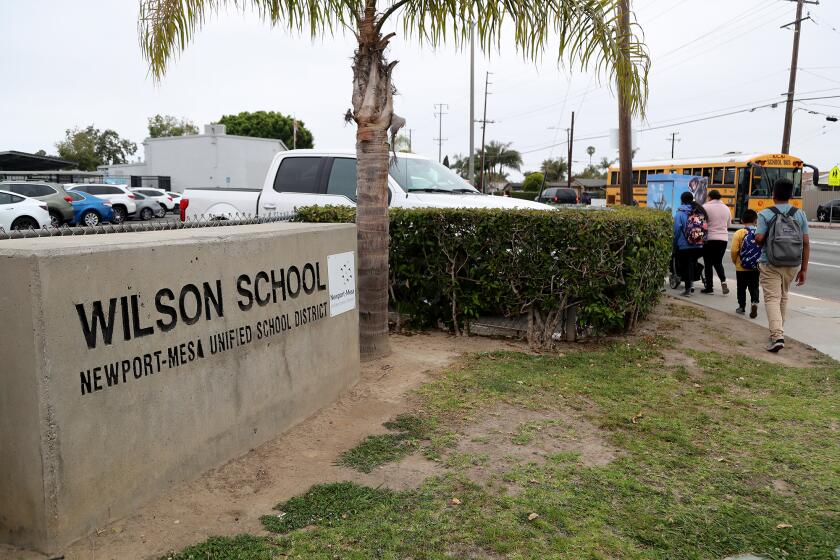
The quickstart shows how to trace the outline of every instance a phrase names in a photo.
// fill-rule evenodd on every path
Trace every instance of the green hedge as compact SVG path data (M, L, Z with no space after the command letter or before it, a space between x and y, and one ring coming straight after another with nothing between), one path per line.
M390 210L390 266L392 301L398 311L409 315L416 324L429 326L442 322L457 332L469 327L470 320L483 315L529 315L529 338L538 345L547 345L565 307L578 303L578 319L601 334L630 329L651 310L659 299L671 251L671 217L668 213L641 208L618 208L601 210L554 210L396 209ZM353 222L356 209L344 207L309 207L298 210L298 222Z

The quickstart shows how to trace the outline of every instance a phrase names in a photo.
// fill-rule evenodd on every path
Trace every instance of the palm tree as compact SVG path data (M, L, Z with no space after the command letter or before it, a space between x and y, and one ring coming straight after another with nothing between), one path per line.
M210 16L231 8L244 11L252 8L264 21L315 37L345 29L352 31L358 43L353 59L352 105L344 117L357 125L357 228L359 275L360 352L364 360L388 354L388 248L389 230L387 186L389 167L388 133L394 137L406 121L394 113L392 74L397 61L388 62L384 52L396 34L385 30L396 26L392 19L401 15L403 33L414 36L421 42L436 46L448 39L459 46L467 43L473 26L482 49L500 48L503 26L513 28L515 45L528 59L540 58L548 42L558 41L559 55L584 68L594 66L607 80L615 79L630 100L630 110L642 114L646 100L649 60L645 46L630 32L623 32L617 8L619 0L141 0L138 24L143 56L147 59L153 78L160 80L169 64L187 45Z
M519 170L522 164L522 159L521 155L517 150L511 149L512 143L505 143L494 141L490 141L485 148L485 171L494 174L499 177L504 177L503 168Z
M544 160L541 165L540 170L544 175L546 182L560 182L566 175L568 168L566 160L562 157L557 158Z

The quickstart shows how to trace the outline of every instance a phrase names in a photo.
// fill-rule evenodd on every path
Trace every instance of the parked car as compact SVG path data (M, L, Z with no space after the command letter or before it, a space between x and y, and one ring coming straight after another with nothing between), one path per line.
M73 220L74 215L70 197L62 185L44 182L4 181L0 183L0 190L5 190L16 194L46 202L51 219L52 227L58 227Z
M823 222L836 221L840 222L840 199L835 199L818 206L817 213L817 220Z
M167 192L160 189L148 188L140 188L136 189L132 189L132 192L142 194L145 196L153 199L157 202L164 208L165 212L169 212L175 210L175 203L172 197Z
M51 218L47 203L8 191L0 190L0 228L6 231L15 230L39 229L51 226Z
M577 193L574 189L568 188L551 187L543 190L541 194L535 199L538 202L549 204L580 204L580 199Z
M72 199L72 204L74 211L74 224L91 227L99 225L103 222L109 222L113 220L113 215L112 203L108 200L103 200L93 195L80 191L74 191L72 190L67 193Z
M81 191L95 196L104 200L109 200L112 204L113 216L112 221L115 223L121 223L126 219L134 216L137 210L136 197L127 187L121 185L99 184L76 184L74 185L67 185L68 190Z
M136 208L135 219L144 220L149 220L155 217L163 217L166 212L165 210L154 198L148 197L135 191L136 201Z
M239 215L264 215L292 212L295 208L312 205L333 205L356 206L356 156L354 152L327 152L312 150L293 150L278 153L274 158L261 188L243 189L193 188L185 190L180 202L180 212L182 220L194 219L200 216L211 218L227 218ZM388 198L390 207L489 208L524 208L550 210L550 206L531 201L482 194L454 172L434 160L415 154L400 154L391 164L388 182Z
M181 193L177 193L169 191L165 191L168 195L172 197L175 206L174 207L174 212L178 212L180 208L180 201L182 197Z

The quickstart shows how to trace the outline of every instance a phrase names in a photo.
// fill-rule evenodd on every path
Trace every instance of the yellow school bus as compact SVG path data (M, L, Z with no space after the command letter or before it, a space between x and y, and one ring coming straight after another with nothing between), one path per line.
M722 156L690 159L681 159L641 162L633 162L633 197L638 205L645 206L647 201L647 175L673 173L707 178L707 190L718 190L722 196L722 201L729 206L735 219L739 219L745 209L749 208L758 211L772 205L772 187L776 179L783 177L790 179L794 185L794 196L791 202L794 206L802 208L801 187L804 161L794 156L783 154L753 154L729 153ZM615 164L609 168L608 183L606 190L607 205L620 204L619 166Z

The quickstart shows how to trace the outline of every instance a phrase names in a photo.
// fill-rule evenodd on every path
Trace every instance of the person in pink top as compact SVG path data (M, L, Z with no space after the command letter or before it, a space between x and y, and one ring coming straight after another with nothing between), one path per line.
M708 237L703 249L705 281L705 286L701 293L708 294L714 294L713 281L713 273L716 272L721 283L723 294L728 294L729 290L727 285L725 272L723 266L723 258L726 253L728 238L728 229L731 223L731 215L729 207L721 201L721 193L717 190L711 190L708 194L709 201L703 205L708 215Z

